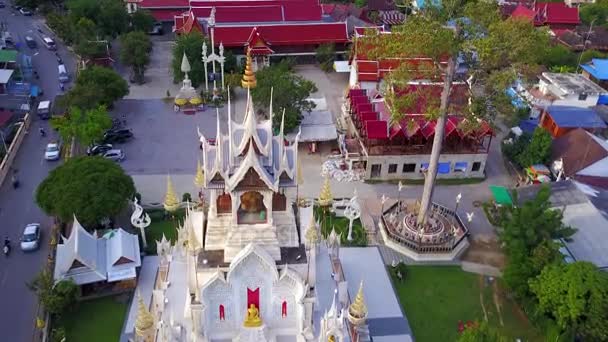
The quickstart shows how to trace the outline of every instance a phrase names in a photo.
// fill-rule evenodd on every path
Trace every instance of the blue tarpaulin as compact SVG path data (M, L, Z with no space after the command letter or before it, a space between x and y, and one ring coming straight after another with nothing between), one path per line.
M598 105L608 105L608 95L600 95L598 99Z
M529 119L525 120L521 120L519 124L519 126L523 132L528 133L533 133L536 128L538 127L538 123L539 123L538 119Z
M606 128L606 124L593 109L587 108L568 106L549 106L547 111L557 126L564 128Z

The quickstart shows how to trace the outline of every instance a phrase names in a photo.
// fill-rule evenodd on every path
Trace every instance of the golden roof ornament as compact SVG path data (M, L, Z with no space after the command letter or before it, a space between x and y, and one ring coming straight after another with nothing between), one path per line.
M318 200L319 205L323 207L330 206L333 202L333 196L331 192L329 177L330 176L326 175L325 180L320 193Z
M150 329L154 328L154 322L155 320L153 316L149 311L144 302L139 292L137 293L138 300L138 308L136 320L135 325L135 331L136 335L140 337L144 337L148 335L150 331Z
M363 289L363 282L361 282L359 289L354 301L351 304L348 309L348 318L351 323L355 325L360 325L365 323L368 313L366 305L364 300Z
M201 188L205 187L205 180L204 175L200 161L199 159L197 162L197 167L196 174L194 179L194 183L197 187Z
M173 212L177 210L179 206L179 202L175 193L170 176L167 176L167 190L163 204L165 210L172 213Z
M252 66L251 50L249 47L247 50L246 63L246 65L244 73L242 79L241 84L243 88L248 89L246 88L252 89L256 87L257 83L257 81L254 74Z

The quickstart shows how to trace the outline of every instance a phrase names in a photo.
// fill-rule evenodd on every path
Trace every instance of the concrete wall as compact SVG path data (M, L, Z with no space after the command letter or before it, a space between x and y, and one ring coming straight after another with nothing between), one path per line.
M560 98L550 103L553 105L566 106L583 107L585 108L597 105L599 94L588 94L585 100L579 100L579 94L568 94L564 95L564 92L554 85L546 82L540 79L539 84L539 89L545 94L552 94Z
M22 144L25 134L26 134L31 122L30 114L26 114L23 120L24 124L19 127L11 144L8 148L7 153L3 159L0 163L0 187L6 178L10 178L9 172L11 168L12 164L21 144Z
M421 171L423 163L428 163L430 159L430 155L397 155L369 156L367 159L367 165L365 175L365 179L377 180L410 179L424 179L424 173ZM437 178L483 178L487 158L487 154L483 153L481 154L443 154L440 156L439 163L450 163L450 172L446 174L442 173L437 173ZM376 177L372 177L372 169L373 165L381 165L381 170L380 175ZM455 170L456 163L461 163L466 162L466 168L462 170ZM413 168L413 172L403 172L404 164L408 164ZM396 172L389 173L390 166L396 164ZM473 171L473 167L474 163L479 163L479 170Z

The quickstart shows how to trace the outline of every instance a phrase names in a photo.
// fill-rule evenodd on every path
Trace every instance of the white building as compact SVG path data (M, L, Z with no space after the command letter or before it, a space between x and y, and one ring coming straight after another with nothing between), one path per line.
M114 282L136 280L136 267L141 266L139 243L137 235L128 233L121 228L109 232L102 237L98 237L96 232L92 234L85 230L74 216L71 232L68 238L63 237L61 242L57 246L54 278L56 282L67 279L71 279L78 285L83 285L101 282Z
M580 74L570 73L553 73L545 72L541 75L538 86L543 95L551 97L551 105L571 106L580 107L589 107L596 106L600 95L608 94L606 90Z

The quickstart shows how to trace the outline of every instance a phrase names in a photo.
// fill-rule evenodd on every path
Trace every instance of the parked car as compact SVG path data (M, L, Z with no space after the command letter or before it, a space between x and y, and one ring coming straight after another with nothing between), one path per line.
M103 157L107 159L119 162L123 160L125 157L125 155L123 151L118 149L111 149L113 150L109 150L103 154Z
M133 133L128 129L120 129L118 130L110 130L105 133L102 142L105 144L119 143L123 143L127 141L133 137Z
M0 1L0 8L5 8L6 6L4 2Z
M158 23L158 22L154 24L152 28L148 33L150 35L163 35L164 33L163 27L162 23Z
M88 147L86 153L90 156L100 155L103 154L108 151L113 149L113 146L110 144L95 144L97 145L92 145Z
M19 11L22 7L18 5L14 4L11 6L14 10L15 10Z
M20 240L20 246L22 251L32 251L38 249L40 244L40 223L29 223L25 228L22 236Z
M46 161L54 161L59 159L60 157L60 149L61 151L60 144L57 142L52 142L48 144L47 143L44 156Z
M22 15L27 16L32 16L32 14L31 10L30 10L26 8L20 8L19 11Z

